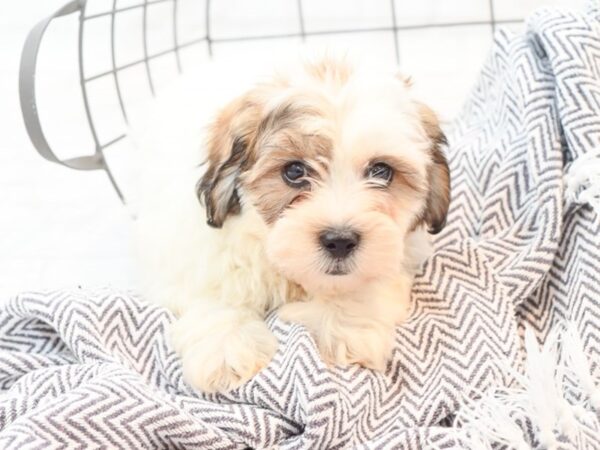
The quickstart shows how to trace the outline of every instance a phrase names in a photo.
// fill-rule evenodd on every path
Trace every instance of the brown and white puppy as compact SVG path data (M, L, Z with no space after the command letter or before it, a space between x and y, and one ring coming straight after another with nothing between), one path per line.
M427 232L436 234L444 226L449 203L449 170L441 148L446 141L433 111L412 98L409 83L397 76L360 70L345 62L327 59L273 77L267 82L259 84L221 109L209 130L206 171L193 190L190 178L177 181L175 190L162 186L146 194L152 199L140 215L139 226L147 273L148 295L166 304L179 316L172 333L175 348L182 357L184 376L194 387L207 392L226 391L240 385L268 364L278 345L263 318L276 307L283 320L305 325L312 335L324 360L331 365L356 364L383 371L392 351L395 325L404 321L409 304L412 274L428 250ZM201 210L194 194L200 198L207 217Z

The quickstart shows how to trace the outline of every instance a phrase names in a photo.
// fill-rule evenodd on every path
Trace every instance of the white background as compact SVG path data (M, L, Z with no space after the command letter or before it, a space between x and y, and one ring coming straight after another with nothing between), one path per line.
M0 301L19 291L69 286L110 285L135 289L135 264L131 255L129 239L130 218L109 185L105 174L98 172L77 172L45 161L34 150L25 133L18 100L18 71L21 48L28 32L36 22L60 7L66 0L0 1ZM399 32L402 71L412 74L420 92L448 121L455 115L474 80L491 44L491 31L488 25L480 25ZM76 20L62 19L50 29L46 47L42 47L40 63L40 107L51 144L67 153L84 154L92 150L82 111L76 75ZM298 31L296 0L215 0L213 4L212 34L217 38ZM306 31L385 26L390 19L389 1L303 0ZM488 0L396 0L397 23L401 25L488 20L490 13ZM335 45L355 47L376 59L393 60L393 39L384 33L376 34L325 36L309 39L307 45L312 48ZM230 43L214 44L215 57L234 60L238 55L253 52L269 54L274 50L291 48L289 42ZM536 0L495 0L495 12L498 19L521 19L532 9L547 2ZM108 33L99 28L94 34L98 41L87 68L90 74L102 69L106 63ZM184 40L204 33L202 20L180 25L180 38ZM169 13L158 8L148 20L158 35ZM197 48L203 55L196 55L191 51L182 56L186 65L191 60L201 63L206 57L206 48ZM147 90L144 71L129 74L133 85ZM110 136L111 120L120 121L120 115L106 114L104 123ZM584 0L564 0L551 2L578 8ZM149 41L150 52L160 51L161 39ZM89 0L100 10L113 2L104 0ZM204 11L201 1L183 16L192 17L192 10ZM137 31L131 31L133 37L125 41L135 47ZM108 101L99 86L98 102ZM119 0L130 5L138 1Z

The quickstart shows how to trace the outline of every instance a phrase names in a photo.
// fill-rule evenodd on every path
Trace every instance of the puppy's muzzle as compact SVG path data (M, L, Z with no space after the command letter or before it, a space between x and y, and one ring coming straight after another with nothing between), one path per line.
M322 248L333 258L338 259L342 259L346 258L350 255L357 249L360 239L360 235L353 231L345 229L328 229L319 234L319 241Z

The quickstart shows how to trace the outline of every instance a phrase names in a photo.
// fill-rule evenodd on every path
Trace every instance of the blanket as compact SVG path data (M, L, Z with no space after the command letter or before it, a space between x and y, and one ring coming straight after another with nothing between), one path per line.
M590 203L589 169L598 166L592 154L600 149L600 5L592 3L585 13L543 8L528 19L524 34L499 30L478 82L449 133L449 156L453 180L452 201L447 226L436 242L436 251L415 280L411 318L397 329L397 344L385 374L357 367L329 369L320 359L312 338L302 326L281 322L274 311L267 323L279 341L279 350L270 364L249 382L226 395L197 393L183 381L179 359L169 345L168 330L173 317L168 311L147 303L133 293L104 289L21 293L0 306L0 449L106 448L133 449L150 448L231 449L256 448L309 449L328 448L486 448L490 446L600 448L599 418L600 406L600 218Z

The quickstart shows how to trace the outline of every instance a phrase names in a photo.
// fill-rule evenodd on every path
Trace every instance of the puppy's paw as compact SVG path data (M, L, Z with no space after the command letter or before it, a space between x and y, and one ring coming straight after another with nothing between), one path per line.
M393 329L383 326L369 326L371 327L347 328L339 328L332 334L328 336L325 331L316 334L317 345L324 361L332 366L346 366L352 364L357 364L363 367L383 372L387 368L387 363L391 357L394 340Z
M320 302L299 302L283 305L279 311L279 316L282 320L301 324L305 326L313 337L323 360L330 366L345 366L353 364L380 371L384 371L391 356L395 339L395 331L393 323L385 323L362 316L346 315L343 309L334 308Z
M240 323L232 327L230 323L221 327L212 326L205 318L193 324L185 320L181 320L174 324L172 332L172 341L175 348L182 358L183 374L185 380L196 389L209 393L222 392L227 392L245 383L262 369L267 366L277 349L277 341L264 322L257 320Z

